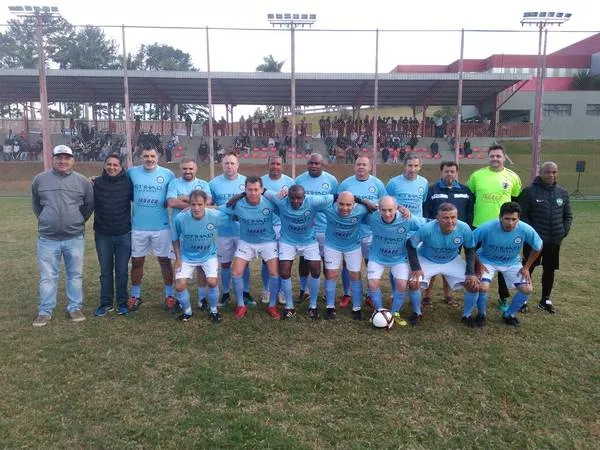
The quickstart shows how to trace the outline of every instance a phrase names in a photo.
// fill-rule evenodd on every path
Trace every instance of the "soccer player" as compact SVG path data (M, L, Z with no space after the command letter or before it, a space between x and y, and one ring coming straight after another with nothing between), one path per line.
M504 322L509 325L518 326L519 322L515 315L527 300L532 291L530 272L530 268L541 252L543 243L540 237L531 226L519 220L521 209L517 202L507 202L500 207L500 219L492 220L483 224L474 231L474 242L481 245L476 254L483 265L480 269L481 275L480 293L476 301L478 312L475 322L477 326L484 326L486 321L486 311L489 286L496 272L502 272L509 287L515 287L517 291L508 308L503 314ZM464 319L472 326L473 320L471 314L476 303L465 305ZM521 251L524 244L530 245L531 250L525 263L521 264Z
M529 268L531 275L535 267L541 264L543 269L542 278L542 296L537 308L552 314L556 312L551 299L551 294L554 282L554 272L559 269L559 260L560 248L562 241L569 233L573 218L568 191L562 186L557 184L558 170L558 165L550 160L542 164L540 174L533 182L531 186L525 188L519 197L519 201L522 210L520 219L533 227L543 240L543 246L541 254ZM523 250L524 257L528 259L531 249L526 243ZM527 307L526 302L521 309L523 313Z
M492 145L488 151L489 165L472 173L466 184L475 196L473 227L477 227L490 220L494 220L498 218L501 205L512 200L516 200L522 189L520 178L516 173L505 167L506 157L504 148L500 145ZM509 292L501 272L498 277L499 309L505 312L509 299Z
M239 221L240 238L233 259L232 268L233 285L236 296L237 306L235 310L235 318L242 319L247 313L247 308L244 301L242 276L250 261L257 256L266 262L269 273L269 287L270 299L269 304L265 311L274 318L281 318L276 305L279 288L278 263L278 251L273 224L273 218L275 211L274 204L262 196L263 189L262 180L255 176L248 176L245 181L245 197L231 207L224 205L220 209L230 216L235 215Z
M183 311L180 320L187 321L191 319L192 315L189 292L187 290L187 280L193 276L198 267L201 267L205 275L208 289L208 300L210 307L209 319L214 323L218 323L222 320L217 308L219 296L217 275L218 267L216 241L218 225L228 220L227 216L221 211L206 208L209 198L205 191L199 190L193 190L188 197L189 209L178 214L174 220L172 237L175 256L175 295Z
M355 197L366 199L375 204L387 193L384 184L376 177L370 174L372 167L369 157L361 156L356 159L354 170L355 174L342 181L339 186L339 192L348 191L353 193ZM368 265L369 257L369 249L371 245L372 237L371 230L367 224L362 224L360 232L361 247L362 257ZM350 279L348 269L344 266L342 270L342 279L344 290L344 294L341 298L339 303L340 307L345 308L350 304L350 296L346 295L350 285ZM372 302L368 296L367 303Z
M325 195L338 193L338 183L335 177L329 173L323 170L323 156L317 153L310 154L307 164L308 170L295 179L295 183L303 186L305 191L306 195ZM315 222L315 231L321 257L323 258L324 254L324 247L326 224L325 213L318 213ZM298 298L299 303L305 301L306 297L306 292L309 270L309 264L305 262L304 257L300 257L299 269L300 291Z
M426 179L419 175L422 165L420 157L414 154L408 154L404 161L403 173L389 180L386 189L388 194L396 199L398 204L409 209L412 215L418 217L423 217L423 204L427 198L428 190L428 183Z
M268 161L269 172L261 177L264 189L278 192L283 189L287 189L294 184L294 180L290 177L282 173L283 161L282 157L274 155L270 155ZM261 265L261 276L263 284L262 303L268 303L269 299L268 282L269 284L269 276L267 267L264 260ZM274 228L277 240L279 242L279 231L281 227L281 222L278 216L274 215ZM280 304L282 300L280 297Z
M234 153L229 153L224 156L222 161L223 173L211 180L209 184L211 191L212 201L218 206L225 205L231 197L244 191L245 176L238 173L239 163L238 156ZM231 267L231 263L239 241L239 223L232 221L227 223L220 225L218 229L217 248L217 254L221 267L221 279L222 289L221 304L224 305L230 300ZM244 294L246 302L250 304L254 303L249 292L249 271L244 272Z
M379 201L379 213L370 214L366 219L372 233L372 241L369 261L367 267L368 288L375 310L382 309L382 294L380 288L380 281L385 268L388 268L393 275L395 286L391 311L400 325L406 325L406 322L400 319L399 312L403 304L409 276L409 268L406 248L406 244L409 234L418 230L426 221L421 218L404 218L398 210L398 206L395 199L390 196L384 196ZM418 294L412 293L411 298L415 297L419 299ZM419 290L418 286L413 285L412 290Z
M172 210L172 223L182 210L190 208L190 194L195 190L200 190L207 193L207 204L211 204L210 187L207 182L196 177L197 173L197 163L191 158L185 156L180 163L181 177L172 180L169 184L167 191L167 204ZM206 301L207 288L205 275L201 268L197 269L198 297L198 304L202 312L208 308Z
M132 182L134 191L132 214L132 224L131 295L128 302L129 311L137 310L141 303L141 287L145 258L151 249L158 260L163 278L167 309L172 310L176 304L173 289L173 271L169 257L171 250L171 241L168 210L166 201L168 184L175 177L172 171L158 165L158 154L155 148L142 149L142 165L128 169L128 175Z
M475 303L478 297L479 281L475 273L475 251L472 231L467 224L458 220L458 213L455 205L448 203L443 203L438 209L436 220L429 222L412 235L407 245L407 251L412 272L410 280L420 282L422 288L427 288L430 280L434 276L440 274L444 275L453 290L465 287L464 298L465 307L463 316L469 315L467 306ZM410 319L411 325L418 325L422 319L420 293L416 291L417 295L411 298L413 313ZM466 261L460 257L460 250L463 246L465 250Z

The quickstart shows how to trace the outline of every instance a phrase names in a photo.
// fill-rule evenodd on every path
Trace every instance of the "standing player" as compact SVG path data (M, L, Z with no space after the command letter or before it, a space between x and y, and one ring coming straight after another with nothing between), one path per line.
M418 217L423 217L423 204L427 198L428 190L428 183L426 179L419 175L422 163L420 157L414 154L408 154L404 161L403 173L389 180L386 189L388 194L396 199L398 205L408 208L413 216Z
M487 299L489 286L496 272L503 273L508 285L517 289L510 305L503 315L504 322L509 325L518 326L519 322L516 316L517 311L526 303L532 291L531 280L529 269L540 254L543 245L540 237L531 226L519 220L521 209L517 202L507 202L500 207L500 219L488 221L476 229L474 233L475 244L481 244L477 254L484 268L480 268L481 276L480 292L477 301L478 314L475 320L476 325L484 327L486 320ZM521 251L524 244L530 245L531 250L525 263L521 265ZM465 305L465 319L469 324L473 321L471 314L476 304Z
M477 227L490 220L494 220L498 218L501 205L518 197L522 190L520 177L514 172L505 168L506 156L504 148L499 145L492 145L488 151L489 166L478 170L471 174L467 184L475 196L473 227ZM499 309L505 311L508 306L509 292L501 272L498 277Z
M465 286L464 301L465 306L463 316L467 316L468 310L467 306L475 303L478 297L479 281L475 273L475 251L472 231L467 224L458 220L457 207L449 203L444 203L439 207L436 220L429 222L412 235L407 246L409 261L412 271L411 280L421 282L421 288L427 288L430 280L434 276L440 274L444 275L453 290ZM418 325L422 318L420 298L415 298L411 298L413 313L410 320L411 325ZM466 261L460 257L460 250L463 246L465 250ZM415 292L420 297L420 291Z
M199 266L205 275L208 288L208 299L210 307L209 319L214 323L219 323L221 318L217 308L219 295L217 274L218 270L216 239L218 225L227 220L226 216L220 211L205 208L210 201L205 191L193 190L189 196L189 209L177 215L174 220L172 237L175 256L176 297L184 313L179 317L183 321L188 321L192 316L192 311L189 294L186 288L188 279L192 277Z
M261 177L264 189L278 192L285 188L286 189L295 183L288 175L282 174L283 160L280 156L271 155L268 160L269 172ZM269 275L267 267L264 260L261 265L261 276L263 284L262 303L268 303L269 299L268 282L269 284ZM281 222L278 216L274 215L274 224L273 224L276 235L277 241L279 241L279 231L281 227ZM282 299L280 297L280 304Z
M172 310L176 304L173 291L173 271L169 257L171 249L171 239L166 198L168 185L175 177L172 170L158 166L158 153L154 148L142 150L142 165L128 169L128 175L132 182L134 190L132 216L132 243L131 294L128 304L129 310L137 310L141 302L141 287L145 258L151 249L158 260L164 283L164 291L167 309Z
M238 173L239 163L238 156L234 153L229 153L224 156L222 161L223 173L212 180L209 184L211 191L212 201L218 206L225 205L231 197L244 191L245 176ZM221 277L222 291L221 304L226 304L230 298L231 268L231 264L239 239L239 223L231 221L218 227L217 254L221 267ZM244 272L244 300L250 304L254 302L249 293L249 271Z
M306 195L326 195L338 193L338 183L335 177L329 173L323 170L323 156L317 153L311 154L307 163L308 170L295 179L295 183L300 185L304 188ZM326 224L325 213L318 213L315 222L315 231L321 257L323 258L324 254L324 247ZM305 300L309 269L309 264L305 262L304 257L300 257L299 268L300 290L298 300L299 304Z
M167 204L172 210L172 223L181 211L190 207L190 194L195 190L200 190L207 193L207 204L211 204L210 187L207 182L196 177L197 171L197 164L192 158L184 157L180 163L181 177L172 180L169 184L167 191ZM207 310L206 297L207 291L206 278L204 273L200 267L197 271L198 293L198 305L202 311Z

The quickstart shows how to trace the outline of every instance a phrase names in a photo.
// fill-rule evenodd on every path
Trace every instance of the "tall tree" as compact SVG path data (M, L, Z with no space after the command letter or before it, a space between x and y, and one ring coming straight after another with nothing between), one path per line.
M128 62L132 65L131 69L144 70L186 71L191 71L196 70L191 61L191 55L181 50L165 44L160 44L156 43L147 45L142 45L134 56L129 58Z
M286 61L276 61L271 53L267 57L263 57L263 64L261 64L256 67L256 72L281 72L282 68Z
M119 66L118 55L118 46L114 40L106 38L103 30L97 27L91 26L85 26L77 31L66 44L60 48L54 58L61 69L112 69Z

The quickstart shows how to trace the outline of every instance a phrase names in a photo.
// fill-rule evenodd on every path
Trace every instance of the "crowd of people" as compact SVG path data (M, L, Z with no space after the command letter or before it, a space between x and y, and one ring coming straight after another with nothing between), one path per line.
M94 214L95 243L100 267L100 300L94 315L101 317L115 310L119 315L141 310L145 261L152 251L161 269L165 307L185 322L195 315L187 284L196 279L198 308L214 323L221 322L223 307L234 301L233 314L238 321L246 317L249 308L257 306L250 289L249 262L260 258L265 312L275 319L293 320L302 307L310 320L336 320L338 310L350 307L352 319L363 320L365 304L376 310L384 308L381 287L384 271L388 268L392 295L388 307L398 323L418 325L431 301L431 287L438 274L443 278L446 303L456 305L453 291L463 291L462 322L469 327L486 326L489 285L497 272L504 280L499 285L501 318L508 325L519 326L518 311L525 312L532 292L531 274L538 263L543 266L542 295L537 307L549 313L556 312L551 299L554 271L558 269L560 245L570 230L572 215L567 191L557 184L558 167L552 162L544 162L534 183L523 190L518 176L505 166L505 150L497 144L488 150L489 165L473 173L465 185L459 182L458 164L447 160L440 165L440 179L430 184L420 173L421 159L412 153L406 156L401 173L386 184L371 174L371 161L362 155L355 160L354 174L340 182L325 170L321 154L310 154L306 171L294 180L282 173L283 159L275 155L268 160L268 172L261 177L241 175L237 154L228 152L222 159L223 173L209 182L198 179L196 161L185 157L180 164L180 177L159 164L156 148L142 149L142 164L124 171L118 154L106 156L102 174L91 181L74 171L73 149L61 144L53 149L53 168L36 176L32 186L33 211L38 219L38 259L40 270L40 299L34 327L47 326L55 310L61 258L65 261L67 310L72 322L83 322L83 281L84 223ZM294 291L291 274L296 259L300 283ZM407 297L411 307L409 317L399 315ZM319 308L320 292L324 292L325 308ZM361 275L366 268L367 297ZM335 299L340 276L342 296ZM127 269L131 258L131 275Z

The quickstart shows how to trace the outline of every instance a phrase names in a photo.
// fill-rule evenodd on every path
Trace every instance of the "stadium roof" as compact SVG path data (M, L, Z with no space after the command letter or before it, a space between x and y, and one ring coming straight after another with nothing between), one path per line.
M386 73L379 75L379 106L435 104L439 105L455 105L457 101L458 73ZM146 103L207 104L207 72L150 71L128 71L130 102L135 103ZM296 78L296 105L370 105L374 103L374 74L362 73L297 73ZM212 99L214 104L249 105L269 104L274 105L290 105L290 73L253 73L218 72L212 74ZM123 74L121 70L47 70L48 101L52 102L122 102L124 97ZM463 105L476 105L493 98L499 92L520 81L532 77L522 74L463 73ZM0 74L0 102L39 101L38 71L34 69L1 69Z

